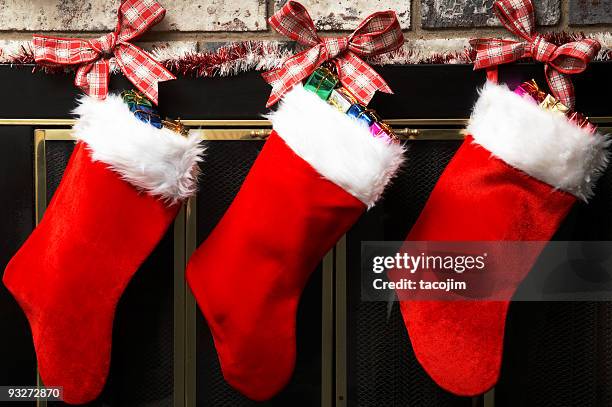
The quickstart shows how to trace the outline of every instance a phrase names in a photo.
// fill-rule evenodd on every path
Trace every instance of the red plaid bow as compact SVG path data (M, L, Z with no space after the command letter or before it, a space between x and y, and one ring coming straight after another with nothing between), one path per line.
M585 39L565 44L558 47L548 42L540 35L534 32L535 22L534 8L531 0L497 0L494 4L494 10L498 18L505 27L516 35L526 40L526 42L520 42L496 39L477 39L469 42L476 49L477 53L474 69L488 68L492 79L496 79L496 71L490 68L501 64L513 62L520 59L530 57L545 64L545 75L549 86L554 96L568 107L573 107L575 99L574 89L569 74L575 74L584 71L588 63L600 50L600 43L593 39Z
M103 100L107 96L110 70L110 58L114 57L115 61L121 70L130 81L152 101L157 104L158 94L158 82L175 79L175 77L143 50L133 45L129 41L139 36L164 18L165 10L160 4L153 0L124 0L119 8L118 13L118 25L114 31L99 38L91 40L53 37L34 35L33 40L34 57L37 62L65 65L81 64L76 71L75 84L87 94Z
M385 81L367 64L359 56L365 57L385 53L398 48L404 43L403 34L394 11L377 12L366 18L349 37L331 38L320 38L317 34L313 21L304 6L294 1L289 1L269 19L270 25L280 33L301 44L311 47L287 59L281 68L264 73L263 77L273 88L267 106L273 105L292 87L310 75L325 61L332 60L335 64L341 82L358 100L367 105L377 90L392 93Z

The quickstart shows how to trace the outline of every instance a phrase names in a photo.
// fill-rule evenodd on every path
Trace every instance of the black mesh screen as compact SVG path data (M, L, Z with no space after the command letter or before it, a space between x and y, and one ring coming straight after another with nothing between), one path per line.
M415 221L437 179L459 144L455 142L415 142L410 144L408 163L379 206L365 215L348 236L349 308L349 404L359 406L436 406L471 405L471 400L455 397L438 388L426 375L415 360L397 305L393 303L359 303L359 278L351 278L351 272L359 272L359 245L362 240L402 240ZM517 302L511 305L507 323L502 372L496 391L496 406L612 406L612 305L604 302L547 303ZM608 205L612 198L612 172L608 171L601 181L595 198L589 205L578 203L555 236L556 240L612 240L612 216Z
M251 401L233 389L224 381L210 332L202 315L198 313L197 320L197 405L204 407L280 406L320 406L321 382L321 273L319 268L313 275L302 296L297 317L297 358L295 371L292 380L281 393L268 402L258 403ZM198 242L202 242L212 230L231 203L263 145L263 141L215 141L208 144L207 157L200 183L197 206Z
M612 334L610 322L600 319L605 315L610 316L609 307L606 303L575 302L567 303L550 302L542 303L516 302L511 305L511 311L508 316L501 378L496 388L496 405L503 406L610 406L610 338Z
M402 240L418 216L439 176L459 145L456 141L410 142L406 165L379 205L367 213L347 235L348 353L348 405L361 407L472 406L472 399L456 397L440 389L426 374L415 359L397 306L394 302L362 303L359 299L359 257L361 240ZM508 317L502 371L496 390L496 406L612 406L612 306L607 303L512 303ZM135 276L119 304L115 322L111 372L104 393L91 406L170 406L172 402L172 237L169 232L152 256ZM307 286L298 311L298 361L293 379L283 392L267 403L254 403L229 387L223 379L210 333L202 316L197 315L197 406L319 406L321 401L321 323L321 275L318 269ZM198 198L198 242L202 241L217 223L231 202L263 144L257 141L216 141L210 143ZM612 174L608 173L601 181L597 195L589 205L577 204L555 237L560 240L612 240L612 211L608 210L612 197ZM58 184L73 146L72 142L47 142L47 192L50 199Z
M116 312L113 331L113 342L110 372L106 385L99 399L87 405L92 406L163 407L172 405L173 391L173 279L174 261L173 234L171 228L152 254L145 262L134 276L120 300ZM47 199L50 200L60 181L74 146L73 141L47 141L46 146L47 172ZM105 199L104 191L100 191L100 199ZM48 403L52 405L66 405L62 403Z
M550 302L539 303L529 302L516 302L511 304L508 318L501 378L496 389L496 406L572 406L589 407L612 406L612 305L607 302L574 302L570 303ZM609 208L612 201L612 171L608 171L599 182L597 193L589 204L577 203L555 236L555 240L612 240L612 214Z
M46 196L47 204L50 203L52 196L59 185L75 145L74 141L47 141L45 145L46 183Z
M437 180L459 145L457 141L408 142L407 161L401 173L395 180L379 204L365 215L347 235L348 327L348 406L371 407L389 406L398 407L424 407L471 406L472 399L456 397L440 389L421 368L414 355L397 305L391 297L388 302L360 302L360 241L371 240L403 240L418 216Z
M0 247L0 274L3 274L6 265L32 231L34 223L33 163L33 144L32 129L26 126L0 126L0 151L5 152L0 161L0 233L2 240ZM0 330L2 337L0 352L0 385L34 385L36 381L36 366L34 349L29 326L25 315L10 292L0 282ZM34 403L24 402L15 404L31 407Z

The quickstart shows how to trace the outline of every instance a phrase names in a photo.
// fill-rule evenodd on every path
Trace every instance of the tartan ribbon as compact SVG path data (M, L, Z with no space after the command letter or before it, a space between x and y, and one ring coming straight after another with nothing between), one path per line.
M403 44L404 38L395 13L391 10L372 14L359 25L356 30L346 37L330 38L319 38L313 21L304 6L297 2L289 0L277 13L270 17L269 22L274 29L285 36L309 48L285 60L282 67L265 73L261 76L272 86L271 95L267 103L267 107L274 105L292 87L309 76L326 61L334 61L340 82L362 103L367 105L377 90L392 94L391 89L378 73L360 58L377 55L395 50Z
M574 88L569 75L583 72L589 63L597 54L601 48L600 43L596 40L588 38L558 46L547 41L535 31L535 17L534 8L531 0L496 0L493 7L498 19L509 31L526 41L522 42L489 38L473 40L469 42L477 51L474 69L487 68L490 79L496 79L496 67L501 64L509 63L529 57L545 64L545 76L551 91L555 97L567 106L573 108L575 100Z
M128 79L144 94L157 105L158 97L158 82L175 79L175 77L143 50L128 42L137 37L162 20L166 11L156 0L123 0L118 11L118 24L114 31L96 39L61 38L38 35L33 35L33 49L36 62L58 65L79 65L76 72L75 85L91 96L101 99L107 98L111 63L115 63Z

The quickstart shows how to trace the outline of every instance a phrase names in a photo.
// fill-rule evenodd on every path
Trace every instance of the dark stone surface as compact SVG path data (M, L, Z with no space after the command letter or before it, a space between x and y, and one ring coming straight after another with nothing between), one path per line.
M492 9L493 0L483 0L479 1L463 0L421 0L422 27L427 28L473 27L492 26L500 25ZM560 0L535 0L536 14L538 24L543 25L554 25L559 22L561 13Z
M318 30L323 31L354 30L364 18L377 11L390 9L394 10L403 29L410 29L410 20L411 0L345 0L341 1L319 0L301 0L300 2L305 6L315 23ZM285 4L287 0L275 0L274 5L274 11L276 11Z
M612 0L570 0L569 20L571 25L584 25L605 23L612 24Z

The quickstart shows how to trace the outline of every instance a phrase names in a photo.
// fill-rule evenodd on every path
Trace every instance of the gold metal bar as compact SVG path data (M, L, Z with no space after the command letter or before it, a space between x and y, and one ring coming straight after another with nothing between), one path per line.
M271 127L270 121L264 119L256 120L214 120L188 119L180 121L186 126L191 127L223 127L227 128L238 127ZM440 126L445 125L462 126L467 123L467 118L452 119L448 118L440 119L388 119L384 121L393 126ZM47 119L43 118L25 119L0 119L0 125L52 126L71 126L75 123L75 119L64 118L60 119ZM605 124L612 123L612 116L593 116L588 119L595 124Z
M185 387L185 407L196 407L197 396L196 389L196 377L197 373L196 368L196 345L197 335L196 328L197 306L195 299L189 288L185 284ZM187 202L185 208L186 214L185 257L186 263L197 246L196 197L190 197Z
M188 119L180 121L186 126L191 127L271 127L271 121L263 119L257 120L210 120ZM445 125L464 126L467 122L469 118L443 118L441 119L386 119L385 122L393 126L414 126ZM589 118L593 123L612 123L612 116L594 116ZM0 118L0 125L2 121Z
M36 406L39 407L47 407L47 400L45 399L37 398L36 402ZM37 380L37 388L39 388L39 389L44 387L44 385L41 378L37 368L37 374L36 372Z
M224 129L193 129L189 131L192 133L196 132L201 134L202 139L210 141L227 141L234 140L238 141L261 140L265 139L270 133L271 129L241 128ZM395 133L403 140L459 140L463 139L462 129L448 129L440 128L428 129L406 128L394 128ZM45 135L45 139L49 141L67 141L74 140L71 129L44 129ZM611 128L602 127L600 131L605 132Z
M272 123L268 120L263 119L255 120L207 120L189 119L185 120L181 119L181 123L186 126L191 127L270 127Z
M484 399L484 407L495 407L495 388L492 388L492 389L485 393L483 397Z
M324 256L322 264L322 303L321 358L321 407L332 407L334 398L333 391L333 366L334 314L334 260L333 249Z
M258 128L260 129L252 128L233 128L231 129L194 129L190 131L191 133L195 132L200 133L202 139L213 141L221 140L228 141L226 140L247 141L252 140L254 141L267 139L272 129Z
M45 134L45 141L70 141L74 140L72 134L72 130L68 129L44 129L35 131L43 131Z
M195 132L200 133L202 139L210 141L254 141L266 139L270 133L271 129L241 129L235 128L233 129L197 129L191 130L191 133ZM426 140L462 140L464 136L461 129L427 129L405 128L395 128L395 132L401 140L413 140L417 141Z
M191 127L234 127L261 126L263 127L271 125L270 121L264 119L252 120L214 120L189 119L180 121L186 126ZM55 119L42 118L24 119L10 119L0 118L0 125L5 125L46 126L74 126L76 119L67 118Z
M426 129L404 128L394 129L395 134L402 140L428 141L435 140L462 140L465 136L462 129Z
M595 116L587 118L589 121L594 124L599 124L603 123L605 124L612 123L612 116Z
M46 129L46 141L76 141L73 136L71 130L65 129Z
M384 119L384 122L392 126L419 126L438 125L442 125L463 126L467 123L468 119L464 118L465 119Z
M336 285L335 289L336 337L335 349L336 353L336 388L335 407L343 407L347 406L347 352L346 348L347 342L347 310L346 255L346 234L337 243L335 249L335 259Z
M13 126L17 125L34 126L71 126L75 123L75 119L61 118L63 119L51 119L37 118L35 119L0 119L0 125L9 125Z
M186 254L186 210L184 205L179 212L174 222L174 289L173 293L174 297L173 306L173 349L173 407L185 407L185 295L186 289L185 278Z
M46 208L46 148L45 144L46 134L45 130L36 129L34 132L34 177L35 199L35 212L36 226L40 222Z
M46 208L46 160L45 137L45 130L37 130L34 131L34 178L35 214L36 226L39 224ZM37 387L40 388L44 386L38 370L38 365L36 371L36 379ZM47 407L47 400L37 399L36 404L37 407Z

